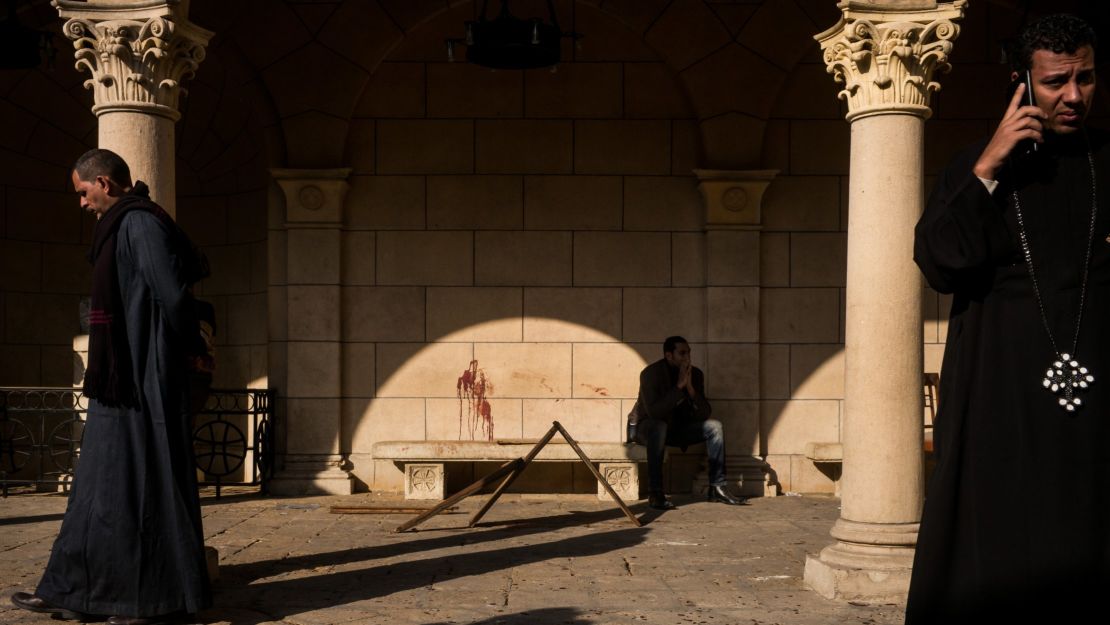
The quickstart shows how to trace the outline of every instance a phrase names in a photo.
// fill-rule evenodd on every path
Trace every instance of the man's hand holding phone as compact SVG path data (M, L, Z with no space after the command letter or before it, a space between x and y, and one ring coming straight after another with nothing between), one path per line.
M1043 143L1043 121L1047 115L1036 105L1021 105L1030 85L1023 81L1018 84L1003 118L993 136L973 168L973 172L977 177L988 180L997 180L999 171L1003 168L1007 159L1022 141L1029 140L1038 143Z

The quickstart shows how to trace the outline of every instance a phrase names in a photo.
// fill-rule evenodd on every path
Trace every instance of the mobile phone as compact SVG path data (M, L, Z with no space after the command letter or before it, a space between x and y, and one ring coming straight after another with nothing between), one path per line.
M1030 70L1026 70L1023 76L1012 80L1009 88L1007 102L1012 98L1019 84L1025 84L1025 89L1021 104L1023 106L1036 106L1036 101L1034 95ZM1038 152L1039 146L1035 141L1028 139L1021 142L1018 147L1019 154L1030 154Z

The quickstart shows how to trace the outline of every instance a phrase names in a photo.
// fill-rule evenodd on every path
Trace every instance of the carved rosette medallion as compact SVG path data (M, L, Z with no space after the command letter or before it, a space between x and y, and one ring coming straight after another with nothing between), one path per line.
M604 476L607 482L619 493L628 490L632 482L631 471L628 467L618 466L620 467L611 467L606 469Z
M427 500L442 499L444 495L444 469L442 464L433 464L414 463L405 465L405 498Z
M748 193L741 187L738 186L727 189L722 196L722 205L727 210L735 213L742 212L747 205L748 201Z
M76 69L90 72L91 78L83 84L94 93L94 113L116 110L138 110L155 113L175 120L179 118L178 101L183 90L181 82L192 76L205 57L205 46L211 34L187 23L185 27L161 15L144 19L106 19L72 18L64 24L63 33L74 42Z
M434 468L428 467L418 467L413 470L411 477L412 489L417 492L426 493L434 492L438 484L438 473Z
M759 230L762 222L762 199L766 190L778 172L777 170L717 170L695 169L694 172L699 181L698 187L703 199L706 210L705 224L708 230L732 229Z
M315 185L307 185L302 187L298 195L301 203L304 208L310 211L315 211L321 209L325 203L326 198L322 189Z
M956 0L950 3L942 3L932 10L880 10L873 7L864 8L855 2L840 2L843 15L837 25L816 37L821 45L827 70L844 87L837 96L848 104L847 118L851 120L862 116L895 112L913 114L926 119L931 113L929 106L931 94L940 89L940 84L933 79L936 72L945 72L950 69L949 56L960 30L955 21L963 17L966 0Z
M286 207L286 223L294 224L332 227L342 222L342 211L349 186L347 179L351 173L350 168L328 169L290 169L276 168L271 170L273 177L283 191Z

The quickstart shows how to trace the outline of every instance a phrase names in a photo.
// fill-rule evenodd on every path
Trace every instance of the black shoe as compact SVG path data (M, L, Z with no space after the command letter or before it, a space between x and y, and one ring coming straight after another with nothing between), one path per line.
M710 486L708 490L707 501L712 502L718 502L730 505L748 505L748 497L735 497L728 492L723 484L722 485Z
M662 494L654 494L649 497L649 505L652 509L665 511L668 510L672 510L676 508L676 506Z
M90 620L92 617L83 613L56 606L37 596L30 593L22 592L16 592L11 597L11 601L16 607L38 613L50 614L64 620L75 620L83 622Z

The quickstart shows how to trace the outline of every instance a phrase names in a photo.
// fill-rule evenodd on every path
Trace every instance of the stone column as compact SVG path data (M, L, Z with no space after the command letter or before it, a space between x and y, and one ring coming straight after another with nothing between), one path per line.
M726 439L726 473L740 492L750 497L773 494L767 463L763 460L759 432L759 322L761 201L764 193L778 171L774 170L727 171L696 169L695 173L705 206L707 329L708 349L707 392L715 404L714 414L724 423ZM703 472L694 482L695 493L709 485ZM737 410L722 410L727 406Z
M271 353L282 353L274 360L276 384L280 398L279 431L283 432L284 448L279 455L277 475L269 486L272 493L287 495L322 494L352 494L353 482L340 451L341 405L341 280L343 208L351 169L306 170L274 169L272 173L284 196L284 212L272 214L271 219L284 217L284 224L271 224L272 231L283 227L284 250L271 255L271 263L280 263L284 254L282 272L273 267L270 274L281 278L271 281Z
M76 67L89 72L92 77L84 85L94 93L93 111L98 117L99 147L116 151L129 164L133 179L142 180L150 186L152 198L171 214L175 214L176 197L175 178L175 123L180 117L178 103L182 81L193 74L205 55L205 47L213 34L187 21L189 0L52 0L61 17L68 19L63 28L64 34L74 42Z
M922 279L912 260L913 228L923 208L923 128L931 93L940 87L933 79L934 71L950 69L947 60L960 29L954 22L963 17L964 0L943 4L918 0L901 0L882 7L880 3L840 2L843 16L837 25L818 36L828 69L846 87L838 94L848 105L852 133L851 148L847 274L845 412L842 428L843 457L842 514L830 532L837 541L806 561L806 583L825 597L862 601L904 602L923 499Z

